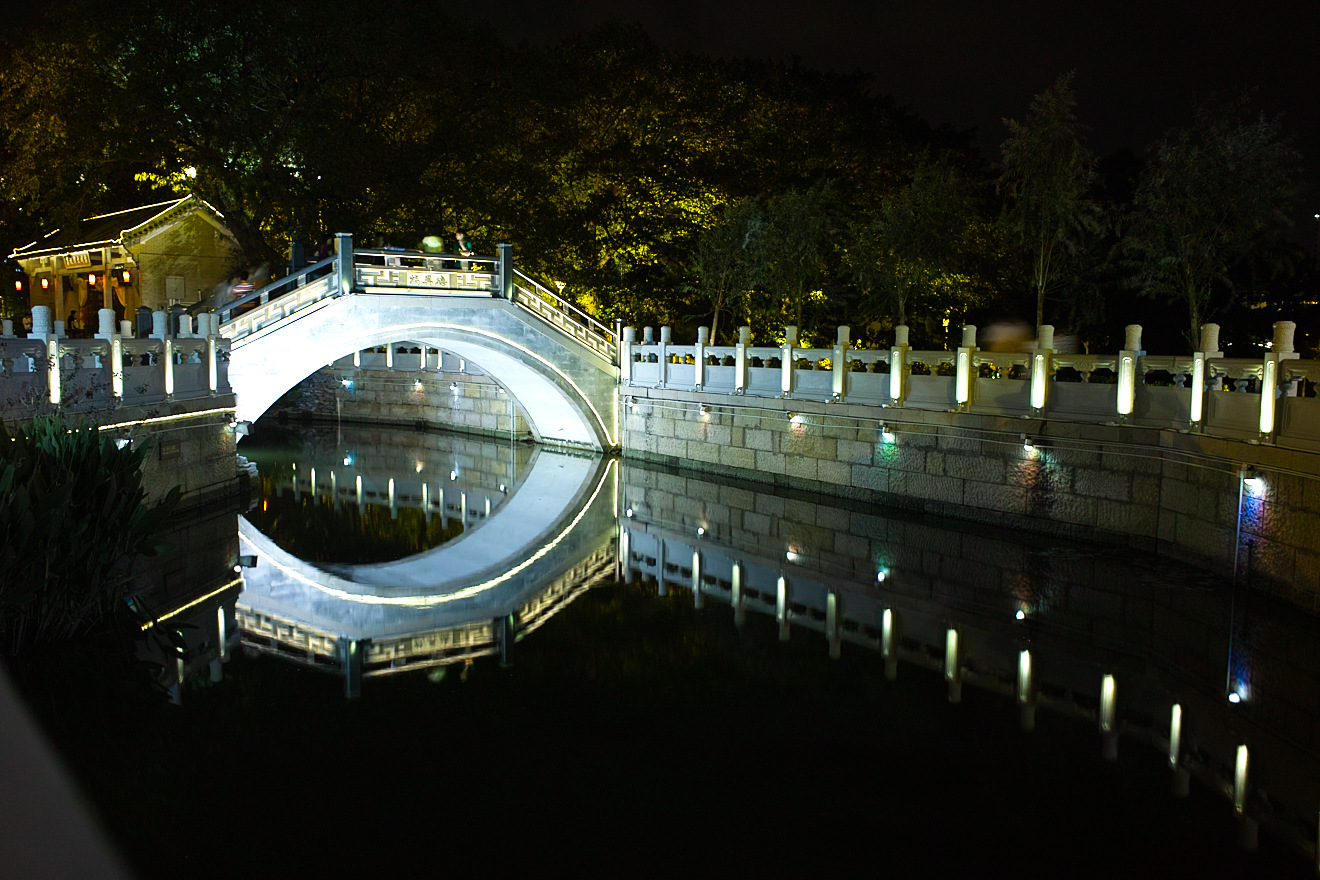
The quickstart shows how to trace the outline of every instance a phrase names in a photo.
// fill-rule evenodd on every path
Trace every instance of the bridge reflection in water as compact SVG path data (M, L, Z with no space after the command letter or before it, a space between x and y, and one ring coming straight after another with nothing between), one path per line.
M1312 745L1314 688L1307 667L1320 645L1311 619L1158 559L967 524L879 512L832 499L778 494L616 461L449 435L320 433L282 485L308 504L410 509L461 521L459 536L407 558L363 563L300 560L246 522L240 524L243 552L259 556L237 605L245 646L344 674L350 696L365 678L495 656L511 664L515 642L593 586L640 579L654 583L660 595L681 592L696 606L730 605L736 627L755 614L773 618L780 639L817 638L832 657L861 647L875 652L889 680L906 664L939 672L951 702L960 702L965 684L999 694L1024 728L1034 728L1037 707L1088 720L1105 757L1117 759L1120 738L1167 754L1173 791L1184 795L1194 775L1233 801L1243 843L1251 847L1259 820L1313 854L1320 765Z

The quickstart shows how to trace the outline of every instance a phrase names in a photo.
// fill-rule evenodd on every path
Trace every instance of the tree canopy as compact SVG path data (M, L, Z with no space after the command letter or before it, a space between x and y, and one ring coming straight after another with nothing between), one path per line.
M1225 279L1270 229L1291 172L1277 162L1275 177L1240 175L1237 184L1257 183L1256 196L1196 181L1187 195L1175 194L1176 168L1232 134L1195 126L1165 139L1133 200L1103 201L1067 73L1034 99L1023 122L1010 121L1000 169L981 163L967 134L934 127L885 96L866 78L753 59L729 61L666 50L635 26L610 24L547 46L507 46L483 25L443 15L423 0L293 0L275 5L239 0L67 0L35 27L12 29L0 48L0 226L13 246L88 216L190 191L223 212L250 265L282 264L289 240L318 241L338 230L404 247L464 227L483 252L510 241L521 265L603 320L675 325L682 334L744 322L763 340L797 323L804 339L831 338L835 323L861 324L853 338L874 344L897 323L913 322L914 345L946 345L945 322L1025 315L1071 321L1097 338L1134 319L1105 306L1133 276L1152 294L1174 296L1170 263L1208 265L1205 260L1162 253L1155 221L1180 199L1203 201L1206 214L1256 216L1253 233L1217 248L1212 276ZM1097 271L1110 245L1104 212L1124 218L1126 263ZM1071 306L1049 315L1046 300L1061 291ZM1176 295L1203 304L1204 280Z

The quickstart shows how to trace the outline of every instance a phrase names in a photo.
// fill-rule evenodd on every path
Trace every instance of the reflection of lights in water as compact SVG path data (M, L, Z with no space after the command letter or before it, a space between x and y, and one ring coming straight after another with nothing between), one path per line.
M457 473L455 470L451 470L449 475L450 481L455 481L457 477Z
M415 473L419 473L423 470L424 464L421 460L415 462Z
M1101 732L1108 733L1113 730L1115 717L1116 687L1114 676L1106 673L1102 680L1101 697L1099 711L1099 724Z
M350 453L346 453L343 462L344 466L349 466L353 465L354 461L354 456Z
M1238 692L1234 691L1229 694L1228 697L1229 702L1237 704L1241 702L1241 697Z

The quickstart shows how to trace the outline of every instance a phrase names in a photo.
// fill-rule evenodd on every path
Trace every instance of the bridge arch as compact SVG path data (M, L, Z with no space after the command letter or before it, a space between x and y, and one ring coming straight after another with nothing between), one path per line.
M499 383L522 409L535 438L540 441L599 450L618 447L617 400L617 368L610 360L513 302L498 297L453 297L426 291L355 292L322 298L232 341L228 376L237 397L237 417L253 422L290 389L321 367L360 350L408 340L452 352L478 366Z

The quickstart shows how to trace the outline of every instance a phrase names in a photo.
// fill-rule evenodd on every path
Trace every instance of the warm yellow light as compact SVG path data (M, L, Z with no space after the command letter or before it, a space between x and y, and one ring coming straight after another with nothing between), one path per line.
M89 273L88 278L88 285L95 285L97 282L97 277L95 273Z

